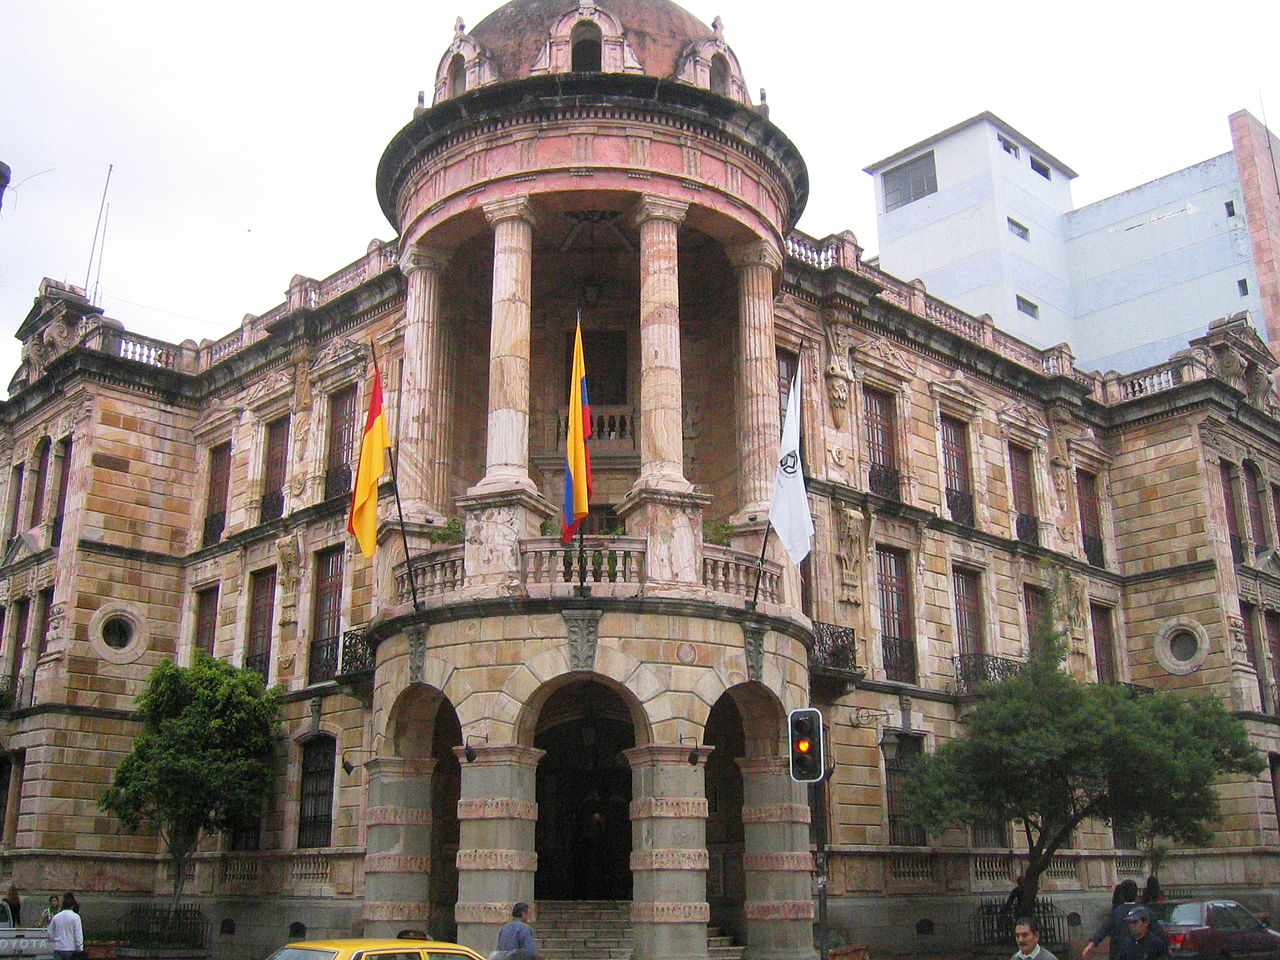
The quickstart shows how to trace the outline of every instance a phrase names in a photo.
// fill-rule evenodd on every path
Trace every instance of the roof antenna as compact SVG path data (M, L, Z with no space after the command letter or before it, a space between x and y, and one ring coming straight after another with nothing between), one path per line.
M93 237L89 262L87 266L84 287L87 291L92 271L94 256L97 251L100 230L102 226L104 213L106 205L106 197L113 168L113 164L109 164L101 200L100 207Z

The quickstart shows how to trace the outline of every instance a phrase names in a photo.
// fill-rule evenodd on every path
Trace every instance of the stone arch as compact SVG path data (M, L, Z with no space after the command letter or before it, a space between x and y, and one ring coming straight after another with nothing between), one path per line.
M491 55L487 49L468 34L459 31L442 56L437 68L434 87L433 105L457 96L464 92L502 79L495 69Z
M602 33L598 25L590 20L580 20L574 27L571 33L571 72L600 72L602 65Z
M450 98L457 97L466 91L466 71L465 60L461 53L455 53L450 60L447 75L447 91Z
M531 75L568 72L574 69L574 52L575 34L583 24L589 24L599 31L600 65L595 69L607 73L643 73L644 69L624 35L624 26L619 19L587 0L556 21L549 30L548 38L530 70Z
M556 693L575 682L586 680L595 681L619 696L627 710L634 733L636 746L653 742L652 720L644 702L637 696L634 685L626 682L638 673L647 674L653 672L648 665L632 657L624 655L618 659L630 660L635 667L622 677L612 676L605 672L571 671L565 670L536 685L525 696L512 730L512 741L526 746L533 745L540 716L548 700ZM529 666L537 667L537 660L545 660L545 653L528 666L523 665L517 668L503 691L514 690L524 685L520 681L537 676ZM524 670L527 676L516 677Z

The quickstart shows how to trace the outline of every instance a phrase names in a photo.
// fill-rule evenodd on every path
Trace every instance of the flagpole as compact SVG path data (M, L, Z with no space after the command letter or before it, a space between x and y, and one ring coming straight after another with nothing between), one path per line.
M400 405L403 399L403 369L402 379L398 392L397 413L396 420L397 436L389 457L394 495L407 571L415 614L422 613L416 588L416 580L410 555L401 499L399 490L396 465L398 457L400 414ZM369 343L371 356L376 372L380 378L380 371L372 339Z
M589 596L589 589L585 583L586 578L584 540L583 528L580 520L577 531L578 549L579 579L578 594L581 597Z
M768 537L771 525L768 521L766 521L760 554L757 563L757 576L753 593L747 609L754 610L757 602L762 576Z

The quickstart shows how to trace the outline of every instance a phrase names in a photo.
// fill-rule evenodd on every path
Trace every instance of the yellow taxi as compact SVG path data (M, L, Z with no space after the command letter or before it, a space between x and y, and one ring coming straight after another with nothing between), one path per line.
M468 948L457 944L429 940L407 939L352 938L296 942L283 946L273 953L268 960L485 960L481 956Z

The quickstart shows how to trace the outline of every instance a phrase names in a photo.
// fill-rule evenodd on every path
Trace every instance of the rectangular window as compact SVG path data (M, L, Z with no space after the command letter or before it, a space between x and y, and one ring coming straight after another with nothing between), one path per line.
M1020 157L1020 149L1018 145L1003 135L997 133L997 139L1002 149L1008 154L1016 158Z
M66 503L71 466L72 450L72 437L67 437L59 442L59 450L56 494L51 541L56 547L60 542L66 507Z
M1007 822L996 818L990 818L971 824L971 842L974 847L987 847L1006 848L1010 846Z
M315 593L308 677L310 684L331 680L337 674L341 631L341 610L343 575L343 546L336 546L317 553L315 559Z
M1113 614L1110 608L1096 604L1090 604L1090 612L1097 679L1099 682L1112 683L1118 680L1115 662L1115 642L1113 628Z
M298 848L329 847L331 840L332 813L335 767L335 741L329 736L318 736L308 741L303 747L298 836Z
M1273 795L1273 802L1276 814L1278 820L1280 820L1280 755L1274 754L1269 754L1269 762Z
M1270 658L1272 683L1271 690L1271 695L1268 708L1272 714L1280 714L1280 614L1273 611L1267 611L1265 615L1265 626L1267 637L1267 647Z
M9 820L7 812L10 796L10 781L12 774L12 764L9 756L4 755L0 757L0 836L7 844L9 840L8 831Z
M31 525L35 526L43 522L46 494L46 486L50 453L50 445L47 439L40 442L32 493Z
M960 657L975 657L983 654L983 624L980 585L980 577L978 572L962 568L953 568L953 587L955 598L957 649Z
M905 806L904 785L912 764L923 753L923 738L915 735L899 733L897 757L885 760L886 792L890 845L923 846L926 842L926 836L921 828L904 823Z
M36 643L37 657L43 656L47 649L50 615L53 602L53 587L49 587L39 591L37 595L36 626Z
M1029 241L1030 237L1030 231L1028 227L1010 217L1007 217L1007 225L1010 232L1019 238L1025 241Z
M1242 638L1248 665L1257 670L1256 639L1255 619L1257 609L1255 605L1245 602L1240 602L1240 615L1242 623Z
M1105 563L1100 517L1100 508L1096 476L1089 472L1078 469L1076 473L1076 489L1082 544L1086 558L1090 564L1096 567L1103 567Z
M917 675L908 568L908 556L905 552L886 547L877 547L877 565L882 654L887 678L896 682L916 683Z
M1230 200L1225 202L1224 206L1226 215L1229 218L1234 217L1236 214L1234 200Z
M282 517L284 503L283 488L287 470L289 431L290 419L286 416L267 423L260 522L266 522Z
M934 154L929 152L885 172L882 176L882 182L886 212L894 210L937 191L937 183Z
M197 591L196 596L195 625L193 642L196 649L201 649L213 657L215 649L219 595L219 587L215 585Z
M1234 466L1227 461L1219 460L1219 473L1231 549L1234 563L1242 563L1244 558L1243 540L1234 481Z
M25 706L22 688L22 673L24 664L25 650L30 614L30 599L20 597L15 603L14 632L12 640L13 646L10 675L10 687L12 702L15 708Z
M775 354L778 383L779 407L779 430L784 424L791 386L794 382L798 368L798 357L794 354L784 350L778 349Z
M1026 624L1029 641L1029 649L1034 656L1043 652L1045 642L1050 639L1052 624L1048 594L1041 588L1029 584L1024 586L1024 601Z
M1039 546L1039 525L1035 502L1035 491L1032 464L1032 452L1027 449L1013 444L1009 445L1011 494L1016 515L1015 528L1016 538L1023 542Z
M11 540L19 531L24 473L23 465L14 465L11 472L9 505L10 519L8 536Z
M351 489L352 467L357 421L357 387L353 384L331 394L329 398L329 415L327 433L325 485L324 500L348 495Z
M1249 294L1249 286L1246 278L1241 278L1237 280L1238 292L1241 297L1247 297Z
M864 391L864 417L867 445L867 456L870 467L869 481L872 492L890 499L900 499L900 482L897 459L897 436L895 402L892 394L867 387Z
M231 460L231 443L225 442L210 449L208 462L209 476L202 545L206 547L220 542L225 527L226 511L228 501Z
M944 415L940 421L940 427L945 491L948 507L952 520L970 527L974 526L973 486L968 443L968 425L959 419Z
M1247 460L1243 466L1247 509L1250 525L1250 532L1257 552L1261 553L1266 547L1266 527L1262 512L1261 499L1262 480L1256 464Z
M257 671L265 681L268 680L273 630L276 583L276 569L272 567L253 572L250 582L250 610L245 667Z
M1032 318L1039 319L1039 306L1034 302L1017 294L1016 299L1016 306L1019 311Z
M1048 164L1033 155L1030 158L1030 165L1033 171L1047 180L1051 180L1051 171Z

